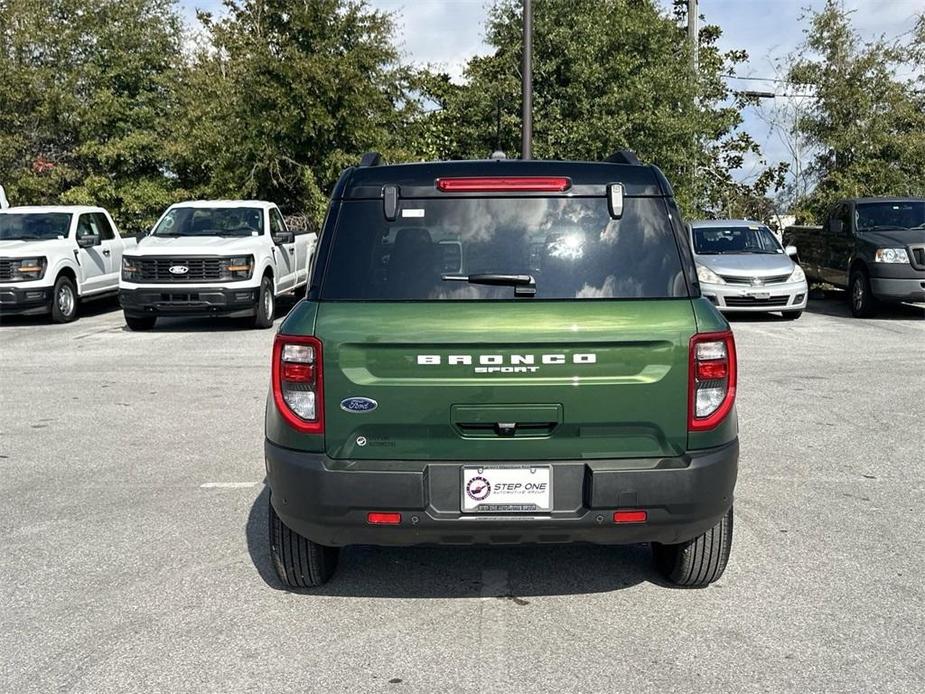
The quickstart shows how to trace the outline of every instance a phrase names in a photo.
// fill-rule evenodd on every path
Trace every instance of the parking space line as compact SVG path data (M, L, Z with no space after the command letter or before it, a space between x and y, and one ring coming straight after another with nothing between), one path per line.
M209 488L230 489L245 488L251 488L260 483L256 481L251 482L207 482L200 485L200 488L206 489Z

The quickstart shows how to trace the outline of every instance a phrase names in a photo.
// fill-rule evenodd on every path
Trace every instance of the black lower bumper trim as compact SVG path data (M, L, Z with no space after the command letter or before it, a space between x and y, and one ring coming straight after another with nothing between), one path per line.
M256 309L259 288L254 287L230 288L192 288L120 289L119 296L120 304L127 315L136 316L206 316L211 315L234 316L253 316Z
M654 469L651 460L639 461L639 468L629 469L627 460L536 461L553 467L553 512L542 514L486 516L460 513L460 466L475 461L335 461L322 454L286 449L267 441L264 448L273 506L284 523L303 536L324 545L507 544L569 542L620 544L649 541L675 543L690 539L713 527L732 504L738 464L738 440L724 446L660 460ZM647 510L647 522L636 524L613 524L612 511L623 508ZM369 511L401 512L401 524L375 527L366 523Z
M23 315L47 313L50 309L52 287L38 287L36 288L0 288L0 313L7 315Z

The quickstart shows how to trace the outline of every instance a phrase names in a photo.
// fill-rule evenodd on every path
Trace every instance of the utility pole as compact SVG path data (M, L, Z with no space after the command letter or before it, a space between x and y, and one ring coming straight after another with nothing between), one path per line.
M528 160L532 158L532 0L523 0L523 57L522 80L522 160Z
M691 64L693 73L696 75L698 71L699 55L698 57L699 40L698 17L698 0L688 0L687 5L688 38L691 45Z

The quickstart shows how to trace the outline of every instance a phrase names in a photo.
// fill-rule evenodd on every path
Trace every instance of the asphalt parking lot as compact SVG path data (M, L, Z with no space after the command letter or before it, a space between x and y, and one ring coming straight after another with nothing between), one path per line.
M8 692L249 691L300 692L607 692L806 691L909 692L925 690L925 454L925 311L905 306L875 320L852 320L844 302L815 299L796 323L763 317L734 320L741 369L739 399L742 450L732 557L724 578L709 590L675 590L659 585L645 546L614 548L584 546L471 549L351 547L332 583L311 595L280 591L268 561L262 452L264 407L272 331L250 331L233 321L165 320L153 333L129 333L115 304L98 305L76 323L54 326L40 319L3 319L0 329L0 690Z

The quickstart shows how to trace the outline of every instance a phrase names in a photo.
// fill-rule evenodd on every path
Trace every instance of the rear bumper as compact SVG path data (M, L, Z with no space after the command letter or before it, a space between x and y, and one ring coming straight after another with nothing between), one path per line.
M715 525L732 504L738 464L738 440L723 446L660 461L655 469L651 460L639 461L638 469L627 469L627 460L536 461L553 466L553 512L543 515L461 515L460 462L396 461L335 461L322 454L293 451L265 441L266 464L273 505L282 522L303 536L324 545L504 544L586 542L601 544L621 544L652 541L672 544L691 539ZM648 521L637 524L613 524L613 511L620 509L646 509ZM375 527L366 523L369 511L401 512L401 524Z
M701 283L702 294L712 302L722 312L771 312L804 310L807 304L808 292L808 283L804 281L755 287L727 284L721 285ZM768 293L767 299L761 296L756 297L756 293Z
M870 281L872 293L879 299L887 301L925 302L925 276L913 279L901 279L872 277Z
M53 288L46 286L24 288L12 287L0 287L0 314L7 315L26 315L47 313L50 309L50 304Z
M131 289L121 288L119 292L120 304L127 315L138 316L206 316L210 315L235 316L253 316L255 311L260 288L252 287L228 288L208 287L173 287L169 288Z

